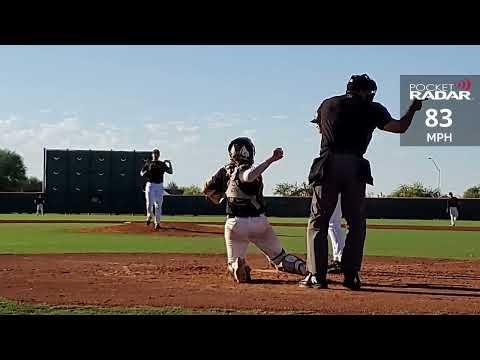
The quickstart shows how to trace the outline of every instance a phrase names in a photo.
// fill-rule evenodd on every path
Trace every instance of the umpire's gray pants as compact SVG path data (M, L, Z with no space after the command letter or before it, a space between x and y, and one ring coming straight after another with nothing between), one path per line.
M328 232L329 222L338 201L338 194L341 193L341 204L342 212L348 226L348 231L341 261L344 272L353 272L360 271L363 257L363 250L366 233L365 204L365 195L366 183L361 178L360 159L354 155L344 154L331 154L325 165L325 176L321 185L315 186L311 204L311 212L307 230L307 267L309 272L321 278L326 277L328 264Z

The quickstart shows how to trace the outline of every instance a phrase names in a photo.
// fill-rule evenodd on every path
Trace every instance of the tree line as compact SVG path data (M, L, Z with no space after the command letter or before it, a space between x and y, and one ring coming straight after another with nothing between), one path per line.
M428 187L420 182L416 182L412 184L401 184L392 192L385 196L392 197L414 197L433 198L446 197L446 194L441 194L439 189ZM274 195L285 196L291 196L310 197L312 194L312 190L304 181L301 184L284 182L274 185ZM480 198L480 184L467 189L463 194L463 198Z
M199 186L195 185L179 187L175 182L169 182L165 188L165 189L169 194L174 195L183 195L188 196L199 195L203 195L202 189Z
M42 192L42 181L35 177L27 177L26 172L26 167L21 156L15 152L4 149L5 150L0 149L0 192Z

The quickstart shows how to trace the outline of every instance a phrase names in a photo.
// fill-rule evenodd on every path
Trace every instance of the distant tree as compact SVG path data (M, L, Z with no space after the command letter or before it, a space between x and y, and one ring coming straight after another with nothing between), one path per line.
M0 149L0 191L19 191L23 182L27 181L26 174L26 168L24 164L23 159L20 155L12 151Z
M175 182L171 181L167 184L166 190L167 189L176 190L180 189L179 188Z
M464 193L463 196L463 198L480 198L480 185L478 185L467 189Z
M26 192L41 192L42 190L42 181L35 177L28 177L21 185L21 191Z
M306 183L307 182L302 182L299 187L299 195L297 196L310 197L313 195L313 188Z
M168 183L166 188L165 189L169 194L174 195L182 195L183 193L183 188L178 187L176 183L172 181Z
M191 195L189 196L196 195L203 195L202 189L198 186L194 185L190 185L192 186L184 187L182 188L183 192L183 195Z
M302 182L300 185L296 183L292 184L285 182L284 183L276 184L273 191L274 195L287 196L291 196L308 197L312 196L313 192L311 188L306 182Z
M168 183L165 189L169 194L174 195L203 195L202 190L199 186L195 185L187 186L179 186L174 182L173 181Z
M402 184L389 195L392 197L422 197L429 198L440 197L440 190L436 189L429 188L425 186L420 182L416 182L412 184Z
M285 182L285 183L276 184L274 187L273 192L274 195L287 196L291 196L291 195L294 191L295 186L294 184L290 184Z

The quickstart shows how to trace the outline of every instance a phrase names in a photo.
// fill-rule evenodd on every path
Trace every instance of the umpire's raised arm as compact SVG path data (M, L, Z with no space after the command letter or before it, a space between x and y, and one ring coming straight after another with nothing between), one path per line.
M402 116L400 120L396 120L392 118L388 119L388 122L384 125L383 130L388 132L395 133L399 133L401 134L406 132L410 126L414 116L415 112L419 111L422 107L422 101L420 100L414 99L404 116Z

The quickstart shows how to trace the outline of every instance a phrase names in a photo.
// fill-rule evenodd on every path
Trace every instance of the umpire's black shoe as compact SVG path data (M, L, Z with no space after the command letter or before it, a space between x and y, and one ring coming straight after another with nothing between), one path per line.
M160 229L160 224L155 224L154 229L155 231L159 231Z
M350 272L344 274L344 279L343 286L355 291L360 290L361 286L361 283L360 278L358 272Z
M317 276L310 273L304 278L304 279L299 282L299 286L302 287L307 288L326 289L328 288L328 284L326 278L324 279L317 279Z
M146 222L145 222L148 227L151 223L152 218L150 217L149 216L146 220Z
M337 260L334 261L328 265L328 273L335 274L340 274L343 272L341 264L341 262Z

